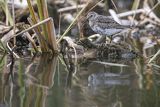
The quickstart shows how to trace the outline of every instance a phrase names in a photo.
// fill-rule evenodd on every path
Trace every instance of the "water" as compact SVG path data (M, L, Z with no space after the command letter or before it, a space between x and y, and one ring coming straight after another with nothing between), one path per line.
M126 67L117 67L109 66L101 64L89 62L84 64L77 65L77 72L75 76L72 76L66 69L61 60L57 57L52 58L51 56L47 55L41 56L43 57L28 58L16 60L11 60L10 57L5 55L6 56L1 56L0 65L0 107L160 107L160 71L158 67L148 67L143 64L144 61L142 59L138 59L133 62L126 63L130 66ZM13 63L13 68L11 67Z

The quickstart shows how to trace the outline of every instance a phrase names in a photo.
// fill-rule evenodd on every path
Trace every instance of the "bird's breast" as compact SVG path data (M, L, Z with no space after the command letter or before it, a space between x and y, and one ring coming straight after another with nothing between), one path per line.
M99 26L95 26L91 29L94 31L99 34L104 35L108 35L108 36L116 34L122 31L122 29L112 28L102 28Z

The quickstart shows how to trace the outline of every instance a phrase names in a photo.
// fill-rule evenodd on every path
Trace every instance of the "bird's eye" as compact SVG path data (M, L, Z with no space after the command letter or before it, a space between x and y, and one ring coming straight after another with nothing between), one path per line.
M87 15L87 19L93 19L95 15L94 13L90 13Z
M87 17L90 18L91 18L95 15L91 14Z
M95 15L91 14L90 17L93 17Z

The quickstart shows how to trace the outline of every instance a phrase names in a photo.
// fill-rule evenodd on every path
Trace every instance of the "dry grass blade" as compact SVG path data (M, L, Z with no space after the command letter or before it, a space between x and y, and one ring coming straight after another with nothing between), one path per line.
M2 41L0 39L0 47L1 45L0 49L2 46L3 49L2 50L6 51L7 50Z
M160 1L158 1L147 14L148 16L160 3Z
M11 14L8 7L7 0L2 0L4 1L0 0L0 8L1 6L4 12L5 12L6 18L6 25L10 25L8 24L12 25L13 25L13 20L11 16ZM8 23L8 22L9 22L10 23Z
M159 69L160 69L160 66L156 64L150 64L153 66Z
M36 44L33 39L28 32L26 32L26 36L27 38L31 43L35 51L38 52L38 48L37 48Z
M106 62L96 61L91 61L93 62L106 65L113 66L123 67L127 67L128 65L121 64L113 63Z
M137 10L139 6L140 2L140 0L134 0L133 7L132 5L132 10ZM133 25L136 14L136 12L134 12L133 17L132 24L131 27Z
M49 32L48 40L52 47L56 54L58 51L58 49L56 40L56 36L54 24L53 19L52 19L47 23Z
M45 47L45 48L48 52L48 48L51 48L52 50L52 52L57 51L58 51L56 39L56 35L54 25L52 18L47 24L43 25L42 26L42 32L45 39L48 40L49 43L51 47ZM49 17L48 12L47 5L47 1L45 0L37 0L38 9L39 17L40 15L40 20L43 20Z
M140 2L140 0L134 0L132 7L132 10L137 10L139 6Z
M15 11L14 0L12 0L12 11L13 23L13 33L14 35L16 30L15 21ZM14 38L14 47L16 44L16 38Z
M118 12L118 9L116 5L113 0L111 0L111 1L117 12Z
M11 47L10 47L8 42L7 41L6 46L10 53L12 53L16 58L20 58L16 53L12 51Z
M38 23L38 19L35 14L33 7L31 3L31 0L27 0L28 5L31 16L31 18L34 24ZM43 51L47 50L45 49L46 45L42 38L40 37L38 37L39 39L40 46L42 51ZM38 33L41 34L40 27L38 27L37 30Z
M1 39L2 43L6 42L12 38L22 34L31 30L47 22L51 20L53 18L48 18L34 25L29 28L22 31L14 35L10 35L6 38L2 39L4 38ZM6 36L5 35L5 37L6 37Z
M59 9L58 10L59 14L60 13L68 11L78 9L76 8L80 9L84 7L85 5L86 4L81 4L83 5L73 6L66 7Z
M53 24L53 20L51 18L50 20L47 24L43 25L42 26L42 30L43 34L42 35L41 34L40 27L40 26L35 29L37 30L34 30L38 33L36 34L40 34L42 36L37 37L39 38L40 45L42 52L47 52L51 49L53 50L51 51L56 51L58 50L57 47L55 36L57 35L55 35L54 26L51 24ZM48 14L47 5L46 0L37 0L38 10L38 11L40 18L41 21L47 19L49 17ZM33 24L34 24L38 23L38 19L35 14L35 13L31 4L31 1L29 0L27 0L29 8L32 18L32 20ZM49 42L45 43L47 42L43 40L45 39L46 40ZM49 47L47 44L50 44Z
M148 63L149 63L149 64L155 60L156 60L157 56L160 55L160 50L158 50L158 52L150 59Z
M57 42L58 44L68 32L72 27L74 25L78 18L82 13L85 9L89 3L91 1L88 1L87 5L82 9L81 10L73 21L65 31L62 36L61 36Z
M40 19L40 21L44 20L47 16L46 15L47 11L44 10L45 7L44 2L47 0L36 0L37 2L38 12ZM49 40L46 38L48 38L47 25L42 25L41 27L42 31L42 35L45 39ZM43 45L42 43L43 47L42 52L46 52L50 50L49 49L48 47L42 39L41 39L43 43ZM44 7L43 8L43 6L44 6ZM40 37L39 36L39 38L40 38Z
M91 11L93 9L100 3L104 0L100 0L102 1L97 2L87 13Z
M154 17L156 21L157 20L159 22L160 22L159 18L152 12L160 3L160 1L158 1L151 9L147 2L146 0L145 0L143 6L144 4L144 9L142 9L146 11L144 12L145 14L145 18L144 16L142 20L146 20L145 19L148 15L152 14L152 17ZM137 25L139 25L141 23L139 22Z
M128 16L141 13L145 13L145 10L143 9L136 9L138 10L133 10L121 13L117 14L117 15L119 18Z

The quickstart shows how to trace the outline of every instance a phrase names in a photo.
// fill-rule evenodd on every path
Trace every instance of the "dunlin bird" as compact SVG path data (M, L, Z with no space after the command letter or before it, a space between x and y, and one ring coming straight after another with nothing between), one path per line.
M118 33L119 33L125 29L129 28L129 26L120 25L120 24L115 21L114 20L114 19L108 16L106 16L100 15L95 12L89 12L87 16L87 18L89 22L89 24L92 30L97 33L101 35L110 37L111 40L112 36L113 35L114 35Z

